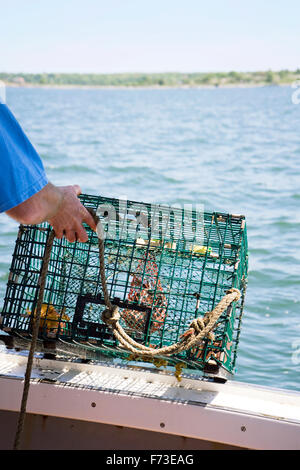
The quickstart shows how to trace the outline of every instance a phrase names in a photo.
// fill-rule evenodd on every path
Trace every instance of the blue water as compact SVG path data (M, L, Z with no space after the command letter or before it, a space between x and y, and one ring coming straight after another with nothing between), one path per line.
M238 355L236 379L244 382L300 390L300 135L300 106L292 103L293 88L288 87L267 87L263 88L230 89L100 90L74 89L65 90L8 88L7 102L41 155L50 180L56 185L79 184L85 193L165 204L204 203L204 209L246 214L247 219L249 250L249 280ZM0 217L0 305L2 306L8 272L17 231L17 224L2 213Z

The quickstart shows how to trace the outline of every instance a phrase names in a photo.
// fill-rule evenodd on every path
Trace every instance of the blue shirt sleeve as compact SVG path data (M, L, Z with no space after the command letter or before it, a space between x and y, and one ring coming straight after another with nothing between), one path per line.
M26 200L42 189L48 182L41 159L19 124L11 112L5 104L0 103L0 212L4 212L18 205Z

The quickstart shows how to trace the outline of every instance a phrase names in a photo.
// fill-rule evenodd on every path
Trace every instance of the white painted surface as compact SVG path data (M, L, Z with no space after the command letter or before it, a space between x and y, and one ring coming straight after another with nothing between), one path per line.
M160 432L255 449L300 449L300 394L298 393L232 382L220 384L185 377L179 383L173 375L130 368L120 368L71 362L35 359L26 412L122 426ZM19 411L23 387L23 380L27 360L26 356L5 353L0 355L0 410Z

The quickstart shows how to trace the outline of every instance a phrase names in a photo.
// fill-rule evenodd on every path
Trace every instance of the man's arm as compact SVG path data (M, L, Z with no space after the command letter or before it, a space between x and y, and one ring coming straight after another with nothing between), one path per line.
M80 187L76 185L72 186L57 187L49 182L44 188L22 203L7 211L6 214L20 223L27 224L37 224L46 221L51 224L54 230L57 238L62 238L64 235L71 243L77 240L81 242L86 242L88 238L86 231L81 223L85 222L94 230L96 230L96 225L92 216L80 202L77 196L81 193Z
M90 214L80 202L77 196L82 192L78 185L58 187L48 182L42 160L25 134L22 128L6 105L0 103L0 212L4 212L20 223L27 224L35 224L48 221L54 229L56 237L61 239L64 234L70 242L78 240L83 242L87 241L87 234L82 224L84 221L94 230L96 229L94 220Z

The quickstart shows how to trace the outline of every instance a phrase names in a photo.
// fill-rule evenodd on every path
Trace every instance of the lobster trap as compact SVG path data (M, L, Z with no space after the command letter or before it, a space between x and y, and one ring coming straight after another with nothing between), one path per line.
M234 373L242 317L247 277L247 236L244 216L148 204L81 194L80 199L83 204L97 214L101 222L101 234L103 238L105 275L107 291L111 304L119 308L120 324L128 336L138 343L155 349L175 344L189 328L192 321L213 310L229 289L236 288L242 293L238 301L232 302L219 318L214 329L214 337L208 335L191 348L168 357L170 366L183 365L188 369L217 374L220 370ZM45 280L39 327L39 340L49 343L78 347L118 361L132 360L132 355L119 342L108 325L103 320L102 315L106 307L100 272L101 268L98 243L100 234L86 227L89 238L87 243L70 243L65 239L54 239ZM1 328L10 334L26 340L31 338L41 283L41 273L51 227L45 223L33 226L20 226L13 255L1 318Z

